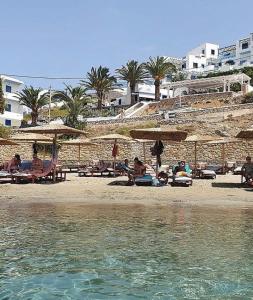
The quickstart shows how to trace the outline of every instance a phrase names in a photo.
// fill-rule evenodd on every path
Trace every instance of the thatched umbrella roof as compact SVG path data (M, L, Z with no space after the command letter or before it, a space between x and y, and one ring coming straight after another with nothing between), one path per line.
M69 145L96 145L96 143L93 143L90 139L86 138L81 138L79 139L74 139L60 142L62 143L60 144L66 145L64 144Z
M101 136L95 137L90 139L93 140L100 140L111 141L109 140L113 141L117 140L118 141L131 141L133 140L129 137L123 135L117 134L110 134Z
M18 141L43 141L52 142L53 140L54 139L47 136L37 133L32 133L28 132L26 133L19 133L11 136L11 140Z
M206 144L211 145L222 144L233 143L237 143L242 141L240 139L230 138L221 138L223 139L212 140L205 143Z
M253 139L253 128L248 128L250 129L242 130L236 135L236 138L249 139Z
M207 135L202 135L196 134L198 135L194 135L188 136L185 140L185 142L206 142L215 140L219 140L219 138Z
M87 132L73 128L60 124L48 124L46 125L38 126L34 127L30 127L19 129L19 131L26 132L34 133L51 134L87 134Z
M18 144L10 140L2 138L0 138L0 145L18 145Z
M151 128L147 129L135 129L130 131L131 138L138 139L153 140L157 141L161 140L166 141L164 140L179 141L185 140L187 136L187 132L186 131L172 130L167 130L159 128Z

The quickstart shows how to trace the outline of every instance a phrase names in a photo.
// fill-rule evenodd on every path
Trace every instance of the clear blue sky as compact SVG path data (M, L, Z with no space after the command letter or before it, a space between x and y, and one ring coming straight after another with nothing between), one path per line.
M253 13L253 0L247 0L154 0L33 0L14 0L10 1L1 1L0 50L0 73L38 75L66 77L84 77L87 71L93 66L108 66L112 72L130 59L141 61L147 60L149 56L165 55L172 56L183 56L187 51L204 42L218 43L222 46L231 44L236 40L248 35L253 29L252 17ZM62 87L62 81L32 80L24 79L25 83L47 88L50 84L55 88Z

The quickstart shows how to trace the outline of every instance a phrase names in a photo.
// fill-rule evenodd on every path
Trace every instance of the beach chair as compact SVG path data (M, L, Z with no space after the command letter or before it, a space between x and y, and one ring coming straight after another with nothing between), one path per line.
M186 172L180 172L176 173L175 168L176 170L176 166L173 166L172 170L173 174L172 179L171 186L192 186L193 182L191 175L192 172L188 163L187 165L186 163L185 168ZM188 176L185 175L187 174Z
M52 180L55 174L55 179L58 180L65 180L66 178L66 172L65 174L59 170L57 172L56 167L56 163L53 161L43 161L43 171L41 172L33 171L29 171L29 169L26 169L26 171L20 171L13 174L12 175L12 181L16 183L21 183L22 181L34 183L39 181L46 180Z
M100 164L91 166L92 167L87 167L78 171L78 175L79 177L88 176L100 175L102 176L106 174L108 175L112 175L114 173L114 169L113 168L109 168L111 167L111 163L107 163L103 162L102 165L100 161Z
M135 180L134 181L137 186L151 186L153 183L153 178L150 174L146 174L142 176L135 177Z

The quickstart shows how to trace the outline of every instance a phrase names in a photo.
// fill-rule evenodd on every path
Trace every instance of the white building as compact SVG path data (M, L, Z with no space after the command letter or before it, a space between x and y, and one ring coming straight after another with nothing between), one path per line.
M19 104L19 100L15 97L15 93L20 90L20 89L23 84L23 82L11 77L0 75L0 76L2 80L2 86L4 94L5 102L5 110L4 114L0 114L0 124L6 126L19 127L23 118L24 108L23 106Z
M134 94L135 98L135 102L148 101L154 101L155 99L155 88L154 84L148 84L142 83L144 84L139 84L136 86L136 90ZM123 93L122 96L116 98L116 99L113 103L114 107L119 105L125 106L130 105L131 101L131 95L130 88L125 88ZM167 93L167 89L160 88L160 99L165 99L168 97Z
M194 76L200 73L213 71L215 68L216 63L217 65L218 53L219 45L210 43L204 43L188 52L186 56L183 59L182 70L184 70L189 74Z
M224 47L219 49L219 62L218 69L221 71L225 71L229 70L238 69L248 66L253 66L253 33L252 33L247 37L239 40L234 44L230 46Z

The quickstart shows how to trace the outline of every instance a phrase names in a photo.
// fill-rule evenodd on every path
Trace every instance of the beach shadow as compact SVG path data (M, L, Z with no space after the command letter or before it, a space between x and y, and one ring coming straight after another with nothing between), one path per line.
M213 182L212 185L212 187L221 188L245 188L245 186L244 186L240 183L229 183L223 182L225 183L219 182L221 183L217 182Z
M135 184L131 183L130 183L126 180L117 180L113 181L107 184L110 186L130 186Z

